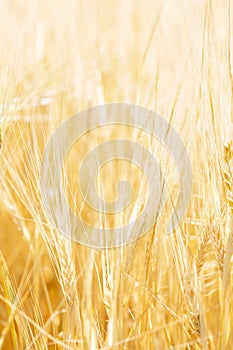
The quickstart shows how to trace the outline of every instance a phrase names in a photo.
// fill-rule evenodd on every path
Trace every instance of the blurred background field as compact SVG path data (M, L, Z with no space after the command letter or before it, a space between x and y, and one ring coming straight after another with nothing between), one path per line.
M233 0L193 0L75 1L71 0L33 1L0 0L0 118L1 124L0 183L1 197L0 220L0 349L130 349L211 349L233 349L232 236L232 201L231 150L224 148L232 139L233 106L232 102L233 84ZM141 105L151 109L168 120L178 131L189 153L193 171L193 185L191 201L184 219L179 228L170 236L165 235L165 224L170 212L169 204L155 228L132 245L110 250L94 250L67 240L50 225L43 212L38 185L41 159L44 147L49 137L63 120L86 108L108 102L123 102ZM74 190L76 157L86 150L88 141L84 139L70 153L66 169L67 176ZM176 196L176 177L167 171L172 167L166 154L162 165L167 177L168 187ZM115 130L98 131L91 140L102 140ZM139 174L135 170L133 182L136 193ZM150 138L141 135L140 143L150 145ZM114 184L114 166L108 170ZM130 137L135 136L131 130L122 130ZM95 220L87 210L84 217ZM77 206L76 198L71 196L72 205Z

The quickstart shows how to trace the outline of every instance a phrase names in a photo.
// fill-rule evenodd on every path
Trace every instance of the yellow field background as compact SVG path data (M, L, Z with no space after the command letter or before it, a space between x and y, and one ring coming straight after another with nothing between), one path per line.
M0 0L0 121L1 125L0 184L0 350L25 349L136 350L195 349L233 350L233 268L231 258L233 251L233 183L231 174L233 153L231 149L233 113L233 0L166 0L96 1L70 0L32 1ZM45 144L60 123L81 110L108 102L122 102L136 104L149 108L162 116L174 126L183 140L190 157L193 173L193 184L191 200L184 219L171 236L164 233L171 209L168 202L157 225L139 240L127 246L115 249L95 250L70 241L53 228L44 214L38 186L41 160ZM131 138L136 136L130 128L117 129L110 129L94 132L74 147L67 158L65 172L70 183L67 193L72 210L79 210L82 205L76 198L77 164L91 147L93 140L97 143L121 135ZM123 164L120 170L128 176L138 197L130 212L132 216L139 213L144 191L140 171ZM109 201L115 196L111 189L118 180L115 169L120 167L118 163L103 170L104 194ZM178 186L176 174L168 155L164 154L162 167L167 177L168 188L175 201ZM154 149L151 139L143 134L137 135L139 143ZM84 219L98 222L98 218L84 208ZM115 228L120 217L105 219Z

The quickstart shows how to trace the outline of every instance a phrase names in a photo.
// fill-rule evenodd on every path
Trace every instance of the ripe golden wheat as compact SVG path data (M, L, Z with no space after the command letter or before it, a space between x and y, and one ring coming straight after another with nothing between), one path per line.
M1 204L0 247L0 349L39 349L103 349L142 349L155 350L176 349L233 350L233 292L232 288L233 218L233 183L232 172L233 148L231 144L233 116L233 0L136 0L128 1L20 0L0 0L0 119L1 127L0 176ZM153 229L136 242L120 248L97 250L85 247L62 236L47 219L43 209L39 187L40 167L45 144L60 123L76 113L90 107L109 102L120 102L142 105L161 115L175 127L183 140L189 154L193 171L192 195L186 215L178 228L170 235L165 234L166 223L172 208L168 199L159 221ZM170 194L175 201L178 186L173 163L162 147L143 132L137 134L129 127L94 130L71 149L64 167L64 182L72 211L82 210L83 219L98 222L98 218L77 200L77 165L92 146L111 137L135 138L160 158ZM140 200L130 208L129 215L103 218L114 228L120 220L128 220L139 213L145 187L139 170L131 164L116 162L105 169L103 185L104 196L110 201L114 196L110 188L119 181L117 169L126 174Z

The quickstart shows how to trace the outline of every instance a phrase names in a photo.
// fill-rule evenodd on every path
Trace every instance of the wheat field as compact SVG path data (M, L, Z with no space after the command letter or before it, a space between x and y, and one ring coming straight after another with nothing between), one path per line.
M0 0L0 125L1 129L0 172L1 209L0 214L0 349L7 350L45 349L116 350L136 349L155 350L176 349L233 350L233 344L233 204L232 145L233 127L233 0L134 0L130 1L34 0ZM85 155L93 146L107 139L121 137L135 139L159 157L172 201L167 198L161 217L151 230L132 243L112 249L96 249L80 244L65 237L49 221L43 208L39 186L41 162L46 143L59 125L73 115L90 107L112 102L128 103L146 107L160 115L177 130L188 152L192 168L192 194L186 213L179 225L170 235L166 235L166 223L177 195L178 185L174 164L163 147L144 132L137 133L130 126L100 128L92 131L73 146L64 165L64 184L69 205L76 214L81 212L82 219L99 225L103 223L114 228L138 215L145 199L146 186L141 171L133 164L117 161L106 166L100 179L104 198L111 201L114 197L114 188L122 174L131 182L135 197L127 215L94 214L79 197L77 189L77 168Z

